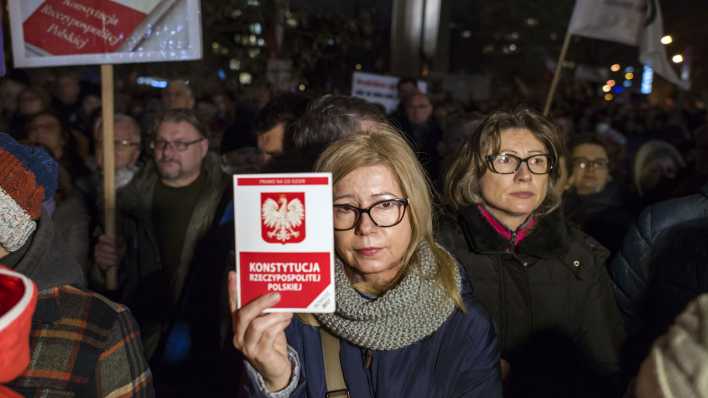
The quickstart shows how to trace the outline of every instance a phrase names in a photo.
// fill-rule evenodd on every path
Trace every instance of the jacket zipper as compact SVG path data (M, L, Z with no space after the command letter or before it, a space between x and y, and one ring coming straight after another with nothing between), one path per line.
M373 353L370 349L365 349L363 355L363 364L366 371L365 371L367 378L370 394L371 398L375 396L375 391L373 383L372 371Z
M365 349L364 356L364 364L365 368L370 370L371 368L372 363L373 359L373 355L370 349Z
M511 247L509 251L512 257L522 265L524 270L525 279L529 302L529 330L533 330L534 324L534 315L532 297L529 279L528 274L528 262L519 257L516 251L516 246L517 232L513 230L511 237Z

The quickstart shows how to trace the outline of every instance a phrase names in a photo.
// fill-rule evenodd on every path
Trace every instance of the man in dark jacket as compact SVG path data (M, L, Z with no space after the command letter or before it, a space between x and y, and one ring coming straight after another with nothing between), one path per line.
M701 219L708 217L708 185L705 185L699 194L670 200L658 203L646 208L640 215L636 223L631 226L624 240L623 246L610 263L609 271L614 283L616 298L624 319L627 332L627 343L623 350L623 358L627 377L633 376L652 339L660 334L666 318L678 313L680 305L688 303L688 296L694 296L702 282L700 278L705 267L698 267L702 260L700 256L692 257L705 247L705 234L692 237L685 232L693 230L690 222L701 223ZM663 304L657 298L671 296L670 300ZM679 278L687 284L677 283L675 278ZM663 311L664 315L654 314L653 311ZM656 292L664 294L655 297ZM686 269L695 266L696 270ZM674 273L674 276L661 276ZM683 286L682 290L675 287ZM671 271L666 270L670 265Z
M213 329L214 336L218 335L217 306L204 304L217 302L219 288L223 285L228 249L224 244L213 245L211 232L220 219L228 197L228 178L221 171L217 156L209 152L206 132L192 111L180 109L167 111L156 120L151 145L154 161L145 167L121 193L122 202L118 203L121 219L118 239L105 235L101 236L95 248L96 284L107 289L99 275L112 267L118 267L119 285L114 295L133 309L143 331L146 353L150 359L159 385L158 376L167 374L162 370L171 369L167 378L192 384L184 373L197 377L193 355L217 351L217 346L210 350L197 348L205 340L194 338L204 329ZM190 322L193 313L201 313L202 320ZM218 339L214 337L209 340L216 346ZM186 296L200 298L196 302Z
M673 321L692 300L701 294L708 292L708 246L705 241L708 234L708 216L678 224L665 230L657 236L652 255L648 263L652 273L647 286L646 299L639 313L643 321L643 327L634 340L628 341L626 345L634 347L635 362L631 364L634 369L649 352L650 346L655 339L666 332Z
M649 263L653 256L657 237L665 230L683 222L708 216L708 185L704 185L699 194L670 200L658 203L648 207L642 212L636 222L629 229L621 249L612 260L609 266L610 275L615 285L615 292L619 306L625 321L628 336L632 336L643 327L643 320L640 313L652 273Z
M118 396L153 397L152 375L143 356L143 350L137 326L129 310L95 293L82 290L85 284L79 264L66 254L55 238L52 219L42 212L42 202L53 197L57 184L57 165L45 151L20 145L6 134L0 134L0 242L0 262L35 281L39 290L37 306L33 317L30 348L32 357L28 369L10 384L11 389L25 396L69 396L92 397Z
M431 180L436 184L440 176L440 162L439 155L437 151L438 145L441 140L443 133L440 126L433 116L433 106L428 96L422 93L415 93L406 99L404 103L405 114L405 118L399 121L393 121L402 131L416 153L420 161L428 173Z

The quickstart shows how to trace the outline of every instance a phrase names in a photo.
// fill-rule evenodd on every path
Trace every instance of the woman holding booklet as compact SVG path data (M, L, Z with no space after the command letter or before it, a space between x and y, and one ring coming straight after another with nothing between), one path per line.
M337 257L335 269L337 310L332 314L298 315L287 313L262 313L279 302L278 294L265 295L236 310L237 286L234 273L229 275L229 291L234 330L233 343L246 359L252 395L263 397L501 397L501 385L495 332L489 319L472 296L472 292L451 255L436 243L433 233L431 192L423 170L409 146L396 130L380 124L373 130L345 137L330 146L316 163L316 171L333 173L335 249Z

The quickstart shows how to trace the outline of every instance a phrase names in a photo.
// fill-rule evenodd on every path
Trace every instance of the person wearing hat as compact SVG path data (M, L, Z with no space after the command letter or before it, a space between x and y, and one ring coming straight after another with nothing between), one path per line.
M44 150L19 144L7 134L0 133L0 241L0 263L35 282L38 289L37 304L32 320L29 347L30 365L6 387L23 396L67 395L85 397L123 396L154 397L151 372L144 358L139 330L129 310L95 293L83 289L85 282L80 267L54 239L54 230L51 218L43 215L43 203L52 199L57 185L57 164Z

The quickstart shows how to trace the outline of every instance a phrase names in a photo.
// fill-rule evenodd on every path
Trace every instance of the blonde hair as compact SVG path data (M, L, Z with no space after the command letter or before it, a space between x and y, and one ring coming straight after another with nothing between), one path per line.
M346 136L334 142L320 156L315 166L315 171L332 173L334 184L356 169L369 166L382 165L388 168L395 176L404 196L408 198L408 204L412 230L410 242L403 259L399 279L406 274L418 248L423 242L427 242L432 249L438 265L438 272L434 277L459 308L464 309L461 296L455 278L457 264L453 258L435 243L433 236L433 220L432 195L429 182L423 169L412 150L399 131L388 125L379 123L375 125L374 129Z
M475 130L465 141L458 151L445 178L444 186L445 198L455 209L467 206L473 203L477 204L482 202L480 180L488 168L485 156L499 151L501 143L501 134L505 131L511 129L524 129L530 131L537 139L543 143L551 156L551 169L549 177L546 197L537 210L537 214L548 214L560 205L561 193L556 188L560 175L557 168L558 160L565 152L564 138L558 128L549 120L537 112L527 109L523 109L513 112L498 111L489 115L477 126Z

